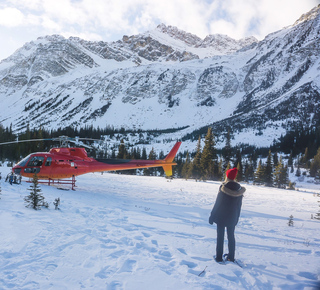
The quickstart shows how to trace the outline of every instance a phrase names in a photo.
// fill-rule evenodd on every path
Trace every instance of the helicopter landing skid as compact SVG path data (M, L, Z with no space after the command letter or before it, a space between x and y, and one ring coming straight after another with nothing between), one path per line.
M71 185L71 189L74 190L75 190L76 184L75 185L76 181L75 176L74 176L70 179L53 179L43 180L39 180L38 183L45 184L50 185L48 186L55 185Z

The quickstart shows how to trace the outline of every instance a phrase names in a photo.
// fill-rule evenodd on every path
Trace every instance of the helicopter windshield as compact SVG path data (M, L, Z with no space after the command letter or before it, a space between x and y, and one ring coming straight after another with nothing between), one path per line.
M28 163L27 167L28 166L29 167L38 166L42 166L44 159L44 157L42 156L33 156Z
M17 166L24 167L27 163L28 159L29 161L30 155L28 155L28 156L21 160L17 165Z

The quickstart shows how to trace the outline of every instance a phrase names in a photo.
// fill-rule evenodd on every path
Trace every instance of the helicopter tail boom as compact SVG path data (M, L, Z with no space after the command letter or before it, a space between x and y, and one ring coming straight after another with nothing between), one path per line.
M172 163L175 157L180 146L182 142L177 142L166 157L164 159L165 162L168 163ZM165 172L166 176L172 176L172 165L176 165L176 163L171 164L168 164L162 165L163 169Z
M164 161L169 162L167 163L173 162L174 159L180 146L182 142L177 142L166 157L165 156Z

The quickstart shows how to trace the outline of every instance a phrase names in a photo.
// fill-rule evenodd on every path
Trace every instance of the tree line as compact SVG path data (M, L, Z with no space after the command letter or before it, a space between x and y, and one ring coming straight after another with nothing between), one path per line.
M206 135L204 139L204 145L201 149L201 138L199 137L194 157L192 159L188 151L185 155L185 159L180 156L178 172L181 178L193 178L199 180L223 180L226 172L229 168L238 167L237 181L251 182L267 186L275 186L280 188L288 186L291 187L294 185L290 183L288 176L289 171L294 172L294 164L296 167L296 176L300 176L301 168L307 169L312 177L320 178L320 145L314 156L311 157L307 146L303 154L294 155L293 150L289 151L290 153L286 160L274 150L277 146L272 146L267 150L267 155L259 154L254 149L248 154L244 154L242 148L238 146L233 148L231 146L231 134L229 129L226 138L225 145L220 152L222 154L217 154L218 150L215 147L215 139L211 128L209 127Z
M293 169L294 161L297 168L297 177L302 168L308 169L311 176L319 178L320 162L320 144L315 151L315 146L319 143L320 129L306 132L293 131L280 138L278 142L267 148L257 148L253 146L244 145L231 147L231 130L226 134L225 145L222 149L217 149L213 132L210 126L204 138L203 149L201 136L198 137L197 145L194 151L178 153L175 161L179 164L174 167L174 172L177 177L201 180L222 180L226 170L232 167L237 167L239 172L237 177L238 181L252 182L269 186L283 187L288 184L288 171ZM52 146L52 141L45 140L63 135L75 137L99 139L105 135L112 137L118 133L126 134L135 133L139 131L129 131L122 128L117 130L111 127L102 129L89 126L78 130L70 127L55 130L35 129L27 128L25 132L19 133L19 140L40 139L45 139L39 142L16 143L0 147L0 159L16 162L30 153L48 151ZM113 147L111 152L92 152L96 157L103 158L136 159L163 159L165 156L163 150L157 154L152 148L148 154L146 148L133 147L127 148L122 140L118 147ZM17 139L17 135L12 131L12 127L4 128L0 124L0 143ZM144 175L160 175L164 174L162 167L142 170ZM283 160L282 156L278 157L278 152L283 152L289 154L288 160ZM124 173L135 174L142 171L129 170ZM305 136L312 136L312 142ZM301 144L311 146L303 148Z

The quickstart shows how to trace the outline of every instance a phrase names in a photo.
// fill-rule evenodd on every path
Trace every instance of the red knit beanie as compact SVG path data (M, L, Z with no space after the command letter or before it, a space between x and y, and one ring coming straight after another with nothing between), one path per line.
M226 175L227 178L231 180L234 180L235 179L238 172L238 169L237 168L234 168L227 170Z

